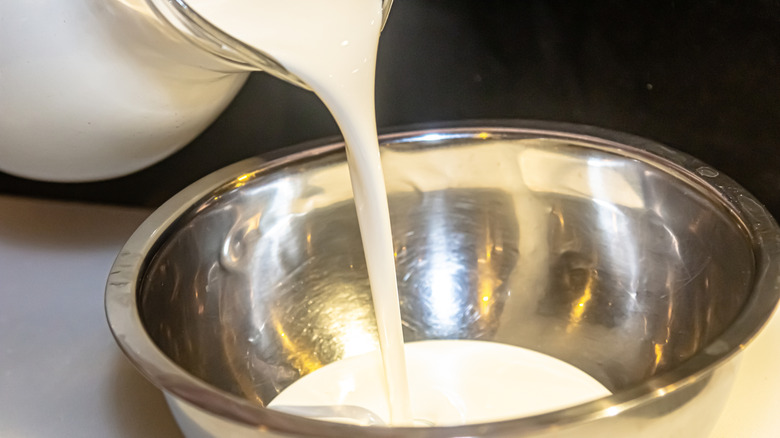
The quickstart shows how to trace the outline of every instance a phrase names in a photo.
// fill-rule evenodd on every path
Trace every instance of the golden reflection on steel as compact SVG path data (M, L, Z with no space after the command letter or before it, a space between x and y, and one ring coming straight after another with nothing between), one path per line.
M484 246L484 257L479 257L477 261L478 281L478 297L477 304L481 318L485 321L488 321L494 301L494 292L500 281L497 277L496 273L491 264L494 242L490 232L490 222L485 215L485 229L484 234L486 240Z
M571 333L581 322L588 305L592 298L593 294L593 289L596 283L597 273L595 270L589 270L586 283L585 283L581 296L573 304L569 316L569 322L566 328L566 333Z
M661 362L663 358L664 346L666 344L660 343L655 343L654 346L654 351L655 359L653 367L654 370L657 369Z
M478 304L481 317L486 318L490 315L493 304L493 294L496 287L494 277L491 273L480 272L479 289L479 295Z
M558 221L558 225L562 231L565 227L565 221L564 217L562 213L556 209L555 209L550 213L554 216L555 216Z
M331 297L331 302L326 304L327 310L320 313L316 322L327 333L334 337L328 341L331 349L338 350L339 358L349 357L369 352L378 348L378 341L376 335L376 322L373 311L373 307L366 302L354 298L358 293L358 288L353 285L342 284L338 288L339 294Z
M341 284L334 287L335 292L329 296L329 301L323 304L327 307L318 316L316 322L323 331L333 337L328 340L329 348L335 351L329 352L339 359L354 356L375 350L380 347L377 335L376 319L374 315L374 309L369 302L355 298L362 293L370 297L369 292L354 284Z
M314 353L307 348L296 344L296 340L293 339L285 333L284 328L275 312L272 313L273 322L272 322L274 329L279 336L279 340L292 366L297 369L302 376L310 373L323 366Z
M308 256L309 257L313 257L315 253L314 248L312 242L312 236L311 225L307 224L306 227L306 252Z

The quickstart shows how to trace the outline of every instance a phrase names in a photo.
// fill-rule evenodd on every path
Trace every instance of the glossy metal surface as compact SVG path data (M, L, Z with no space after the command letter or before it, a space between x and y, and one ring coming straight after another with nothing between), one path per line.
M383 161L388 185L406 341L433 339L481 339L517 345L558 357L588 372L614 392L614 396L550 414L485 425L416 429L368 428L325 423L267 410L261 407L297 378L335 360L377 348L371 301L344 155L340 144L309 148L269 161L251 160L233 165L198 182L166 203L136 232L118 257L107 287L106 303L109 322L122 349L148 378L166 392L176 417L189 436L221 435L229 431L237 436L386 436L443 437L470 436L706 436L729 389L736 364L734 357L768 319L778 300L780 234L771 216L743 189L697 160L636 137L587 127L536 123L508 124L412 132L384 137Z

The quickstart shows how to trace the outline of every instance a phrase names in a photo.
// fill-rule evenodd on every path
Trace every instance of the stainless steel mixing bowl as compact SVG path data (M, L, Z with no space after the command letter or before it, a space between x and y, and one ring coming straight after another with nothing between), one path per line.
M547 414L487 424L412 429L350 426L297 417L262 407L304 374L341 358L377 348L375 321L342 144L311 145L283 152L273 159L251 159L216 172L186 189L157 210L129 240L116 261L107 283L106 304L109 323L121 348L144 375L163 391L187 436L467 437L691 437L707 435L729 392L740 352L767 320L778 302L780 234L774 221L760 203L731 180L693 158L637 137L588 127L539 123L508 122L402 133L383 137L383 160L388 186L406 342L431 339L480 339L525 347L562 359L589 373L615 393L609 397Z

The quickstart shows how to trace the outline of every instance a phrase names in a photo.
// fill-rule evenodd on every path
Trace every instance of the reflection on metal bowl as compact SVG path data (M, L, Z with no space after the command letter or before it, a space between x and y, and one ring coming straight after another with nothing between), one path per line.
M534 122L506 122L399 133L383 137L383 162L387 180L406 340L479 339L525 347L559 358L584 370L614 392L612 396L548 414L487 424L412 429L351 426L305 419L262 407L298 378L329 363L377 348L375 320L342 144L303 146L270 160L252 159L223 169L190 186L159 209L136 231L119 256L107 284L106 305L109 322L120 346L139 370L164 391L180 424L189 436L211 436L499 437L706 436L728 393L737 363L736 355L764 324L778 301L780 234L774 221L755 199L728 178L692 158L640 138L588 127Z

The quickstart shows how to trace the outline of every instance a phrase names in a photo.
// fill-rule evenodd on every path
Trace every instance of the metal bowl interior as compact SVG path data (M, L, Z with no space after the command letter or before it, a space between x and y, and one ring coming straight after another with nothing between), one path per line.
M511 127L470 127L411 132L385 137L382 158L387 180L406 342L434 339L476 339L521 346L559 358L587 372L615 393L612 397L549 414L484 425L406 430L408 436L545 436L613 417L660 418L698 400L718 368L746 344L768 318L778 299L778 229L769 214L743 189L697 160L638 138L590 128L563 125L523 124ZM332 144L290 153L272 161L250 160L220 171L187 189L156 212L129 241L108 280L107 313L118 342L141 371L165 391L202 409L233 421L302 436L391 436L387 430L327 424L270 411L262 407L298 378L328 363L377 348L375 319L342 145Z

